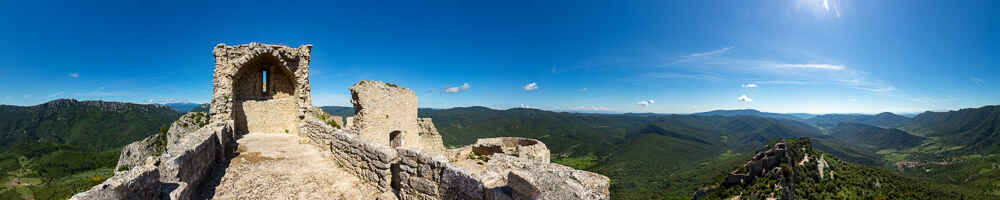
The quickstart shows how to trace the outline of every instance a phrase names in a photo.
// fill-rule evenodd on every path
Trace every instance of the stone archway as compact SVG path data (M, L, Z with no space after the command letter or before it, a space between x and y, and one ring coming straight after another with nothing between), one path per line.
M295 98L295 85L291 73L272 55L262 55L252 59L241 67L234 78L233 96L234 100L234 117L236 130L242 133L256 132L277 133L297 132L296 125L298 113Z
M235 131L239 134L254 132L287 133L298 133L297 124L311 108L310 88L308 80L308 65L310 58L311 45L304 45L297 48L290 48L285 46L252 43L247 45L229 46L218 44L213 52L216 62L213 83L213 97L211 110L212 120L234 120Z
M394 131L389 134L390 146L393 148L397 148L402 146L402 132L397 130L395 131Z

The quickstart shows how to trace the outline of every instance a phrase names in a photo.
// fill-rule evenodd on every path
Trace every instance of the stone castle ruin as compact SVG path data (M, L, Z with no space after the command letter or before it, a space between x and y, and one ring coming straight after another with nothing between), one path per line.
M326 199L609 199L609 179L599 174L578 170L549 162L549 151L544 143L534 139L509 137L479 139L475 144L447 150L431 119L417 117L418 98L412 90L377 81L360 81L350 88L356 115L347 118L344 127L329 121L320 109L311 105L308 67L311 44L293 48L283 46L251 43L237 46L217 45L213 52L216 62L213 79L213 92L209 122L195 122L203 113L187 114L171 126L165 151L158 155L151 150L154 142L149 138L126 146L121 159L115 176L85 192L74 195L72 199L203 199L210 198L233 199L257 198ZM298 157L279 155L297 153L282 150L268 158L254 149L283 148L296 149L300 151L319 152L302 154L315 159L289 166L267 164L292 161ZM325 178L292 184L312 189L287 191L278 188L297 177L315 178L316 174L325 175L343 173L347 178ZM241 176L257 175L259 168L270 170L272 174L250 179L249 183L236 183ZM269 144L273 138L292 138L298 143ZM344 188L338 179L353 180ZM239 184L256 184L262 187L243 187ZM358 190L321 193L330 190Z

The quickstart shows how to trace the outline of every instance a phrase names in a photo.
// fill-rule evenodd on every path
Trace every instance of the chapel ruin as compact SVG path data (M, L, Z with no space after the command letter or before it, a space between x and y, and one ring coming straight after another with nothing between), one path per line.
M310 59L311 44L293 48L284 46L252 43L238 46L217 45L213 51L215 62L210 122L200 127L188 124L200 124L189 120L198 118L195 113L187 114L171 126L166 151L161 156L147 151L153 143L151 137L126 146L118 166L130 166L127 170L117 171L115 176L85 192L74 195L72 199L179 199L226 198L231 196L204 196L217 193L216 187L227 186L226 177L211 179L222 171L224 176L242 173L229 167L238 166L232 162L248 162L238 155L255 155L247 150L258 143L242 142L248 137L271 134L275 138L301 138L300 142L286 145L306 145L319 151L330 163L321 166L343 171L359 180L357 188L372 188L363 199L609 199L610 180L603 175L574 169L549 162L550 153L544 143L535 139L511 137L478 139L475 144L447 150L431 118L417 118L418 98L412 90L379 81L361 81L350 87L355 113L342 126L332 121L339 121L340 117L330 116L311 104L308 66ZM289 173L307 173L314 169L304 168ZM314 196L306 199L326 199L335 197ZM286 194L305 199L307 194ZM269 179L255 181L266 185ZM234 191L238 195L250 191Z

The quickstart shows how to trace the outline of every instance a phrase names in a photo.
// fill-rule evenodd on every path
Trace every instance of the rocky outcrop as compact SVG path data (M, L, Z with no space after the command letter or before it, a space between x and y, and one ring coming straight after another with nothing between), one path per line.
M209 123L209 118L206 113L196 112L190 112L183 115L179 119L172 123L167 133L168 149L171 145L175 149L180 147L177 146L180 139L184 134L191 133L205 126Z
M156 152L156 143L161 135L155 134L136 142L131 143L123 147L120 157L114 169L116 173L129 172L132 167L139 167L143 165L147 158L153 157Z
M737 170L729 174L723 181L722 185L726 186L737 185L752 182L755 178L760 177L773 169L783 162L789 162L791 159L787 156L786 151L787 151L785 143L781 142L782 143L777 143L771 148L763 152L758 153L749 161L741 169L745 169L747 173L740 173L740 169Z

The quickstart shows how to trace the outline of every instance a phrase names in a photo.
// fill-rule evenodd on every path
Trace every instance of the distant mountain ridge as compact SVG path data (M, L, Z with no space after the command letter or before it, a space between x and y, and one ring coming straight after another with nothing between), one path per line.
M710 116L734 116L745 115L754 116L775 118L779 119L794 120L799 121L807 119L815 115L810 114L802 113L793 113L787 114L777 113L763 112L753 109L741 109L737 110L716 110L705 112L691 114L693 115Z
M908 124L911 120L910 118L898 115L888 112L885 112L874 115L856 114L826 114L807 119L806 121L821 128L832 128L841 123L858 123L881 127L899 127Z

